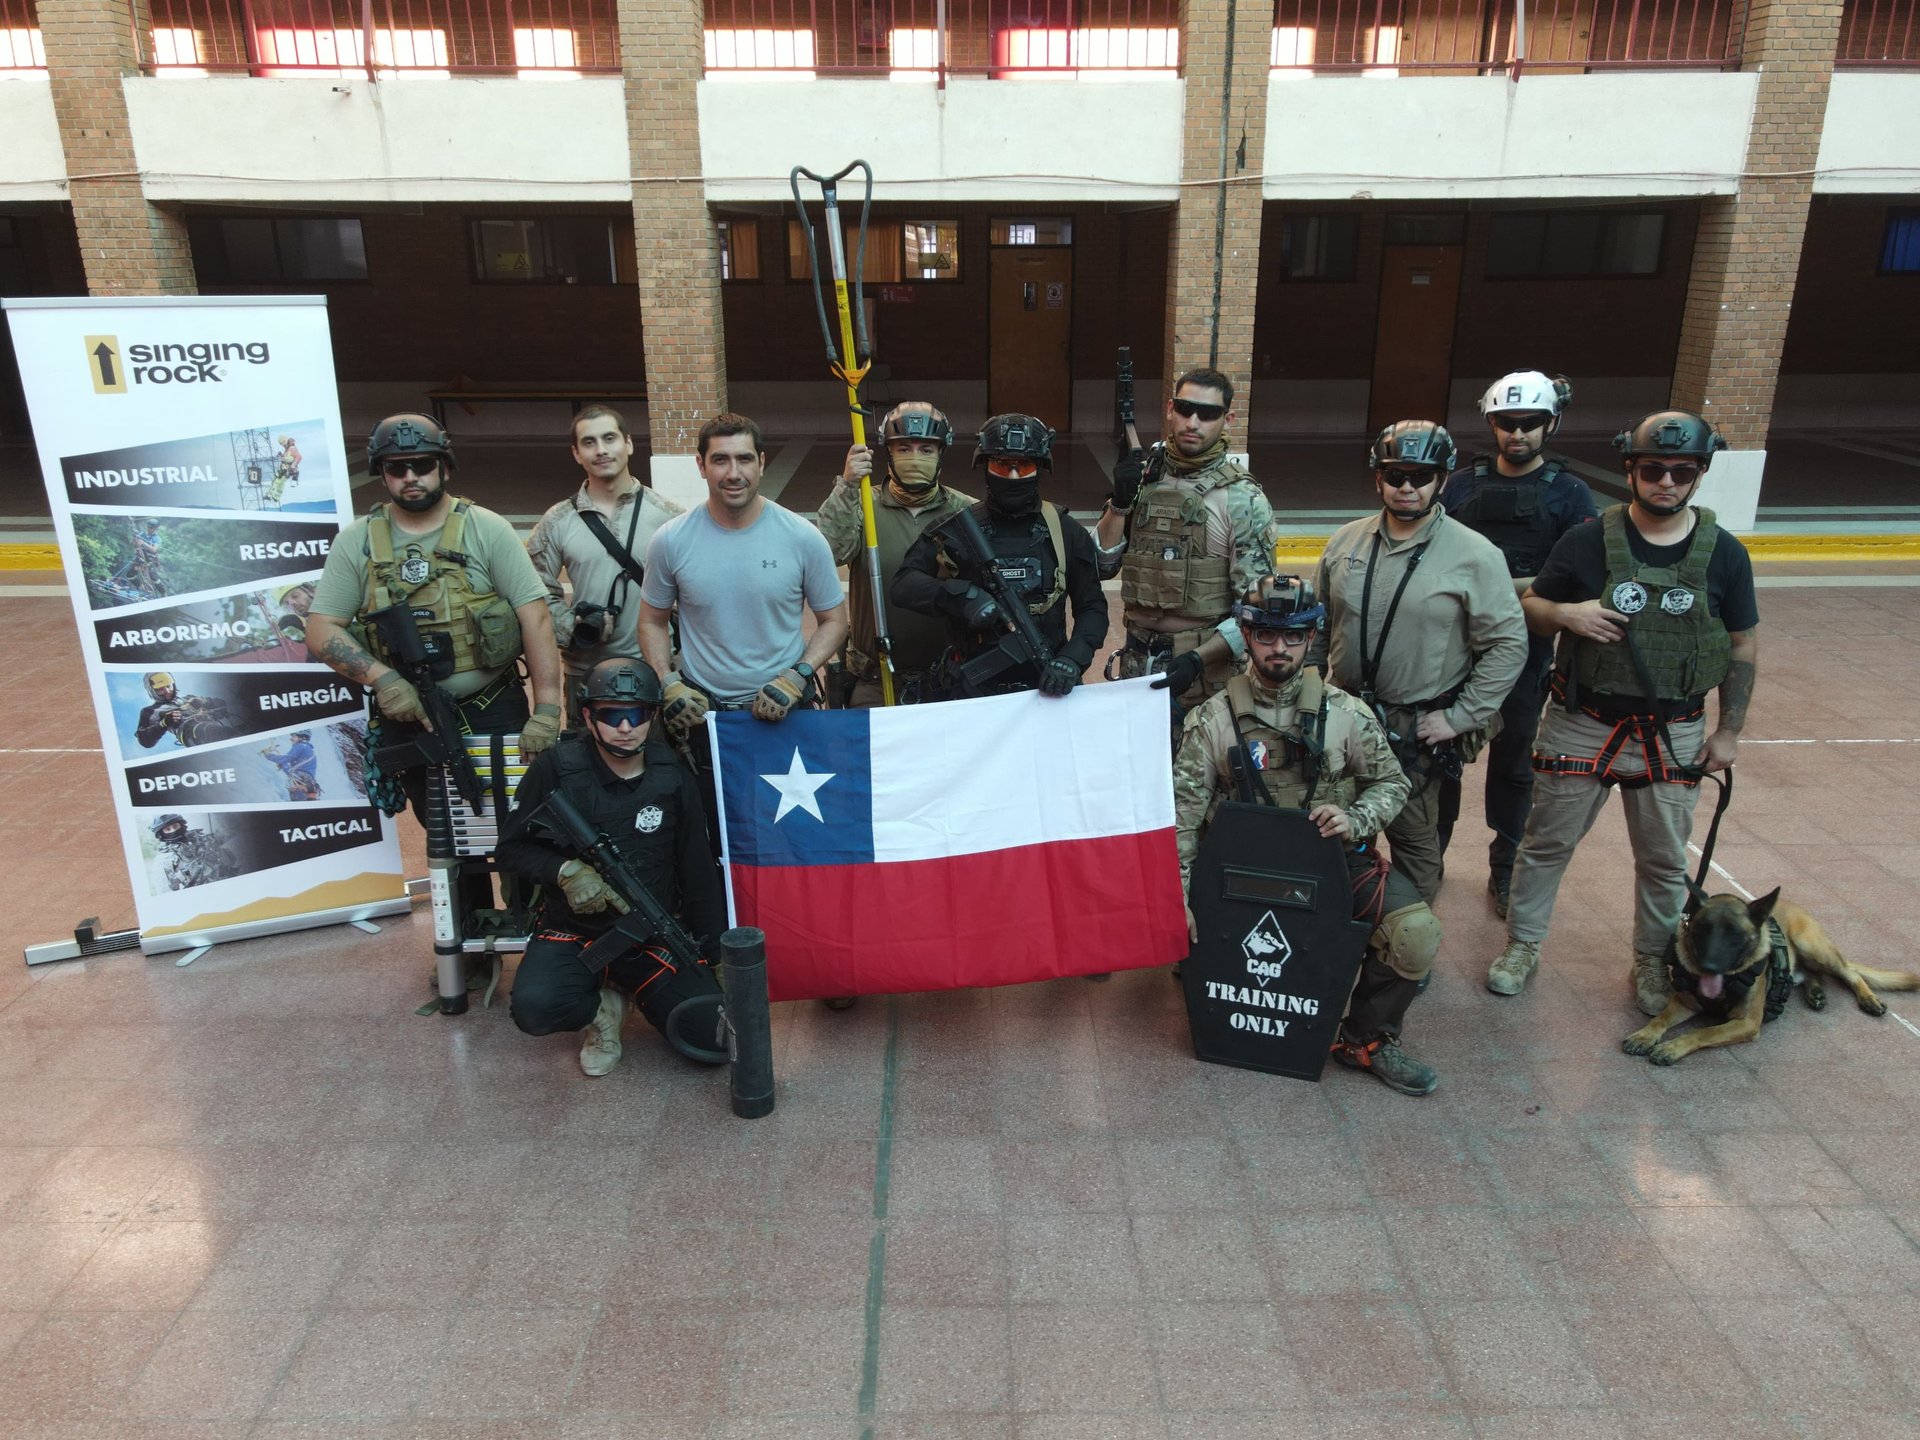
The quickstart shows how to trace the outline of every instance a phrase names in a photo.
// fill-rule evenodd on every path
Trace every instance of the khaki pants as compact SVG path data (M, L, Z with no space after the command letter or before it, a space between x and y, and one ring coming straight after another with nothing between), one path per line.
M1661 956L1684 910L1688 843L1700 786L1657 781L1639 788L1619 787L1635 866L1634 953ZM1533 806L1514 867L1508 923L1512 939L1538 942L1546 939L1560 882L1578 844L1595 823L1610 789L1592 777L1536 772L1534 779ZM1592 759L1607 741L1614 726L1550 701L1534 746L1535 755ZM1701 718L1667 725L1680 763L1693 764L1704 750L1705 724ZM1645 750L1629 738L1614 761L1614 774L1623 779L1647 773Z
M1409 881L1422 899L1431 905L1436 898L1444 875L1444 852L1438 833L1437 822L1443 791L1440 781L1422 773L1413 779L1414 794L1385 830L1393 869Z

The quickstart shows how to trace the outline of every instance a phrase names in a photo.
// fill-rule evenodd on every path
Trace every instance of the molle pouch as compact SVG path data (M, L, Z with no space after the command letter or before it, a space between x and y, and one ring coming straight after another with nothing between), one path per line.
M522 653L522 637L518 618L512 606L502 596L494 595L483 599L476 597L469 611L475 654L481 669L495 669L508 665Z
M452 637L444 631L422 632L421 641L430 667L429 672L430 678L436 682L443 682L455 674L456 660Z

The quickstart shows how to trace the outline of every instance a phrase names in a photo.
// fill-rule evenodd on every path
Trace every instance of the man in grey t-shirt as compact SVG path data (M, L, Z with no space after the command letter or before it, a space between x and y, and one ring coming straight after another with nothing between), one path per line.
M747 417L726 413L706 422L699 435L697 464L709 490L707 503L661 526L648 547L638 629L643 656L666 680L661 719L674 739L685 741L713 706L750 709L761 721L776 722L817 694L814 671L840 649L848 630L847 610L830 548L818 531L759 493L765 459L760 428ZM683 670L671 670L670 612L678 605ZM711 797L710 761L704 743L688 747ZM803 633L804 611L811 610L817 623L810 640Z

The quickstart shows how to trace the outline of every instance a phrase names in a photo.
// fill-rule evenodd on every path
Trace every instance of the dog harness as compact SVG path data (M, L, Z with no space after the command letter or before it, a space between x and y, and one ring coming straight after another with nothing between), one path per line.
M1666 959L1671 988L1694 996L1703 1013L1710 1011L1717 1015L1731 1014L1742 1007L1761 972L1757 969L1725 976L1722 994L1709 1001L1698 995L1698 977L1679 962L1676 941L1669 940ZM1784 1010L1793 988L1791 957L1784 929L1777 920L1769 915L1764 930L1770 948L1765 970L1767 986L1762 1023L1773 1022Z

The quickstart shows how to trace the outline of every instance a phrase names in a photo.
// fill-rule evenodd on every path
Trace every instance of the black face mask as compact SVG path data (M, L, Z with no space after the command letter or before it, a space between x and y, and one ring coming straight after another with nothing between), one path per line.
M990 476L987 483L987 497L990 508L997 513L1010 518L1016 518L1037 513L1040 503L1040 482L1037 474L1023 479L1009 479Z

